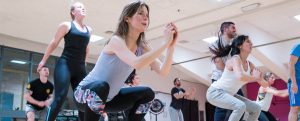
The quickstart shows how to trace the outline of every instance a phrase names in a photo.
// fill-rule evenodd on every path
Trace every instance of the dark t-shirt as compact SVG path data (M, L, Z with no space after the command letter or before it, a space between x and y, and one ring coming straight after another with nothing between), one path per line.
M179 99L176 99L174 95L175 93L179 93L180 92L185 93L185 90L181 88L173 87L175 88L172 88L171 92L172 100L170 106L176 109L181 109L183 104L183 98Z
M32 91L32 96L31 94L32 98L33 98L38 101L44 101L48 99L50 94L54 93L53 92L53 84L51 82L47 81L47 83L42 83L40 79L38 78L30 82L27 86L27 90ZM29 104L33 106L36 110L40 110L44 109L44 107L40 107L27 101L27 104Z

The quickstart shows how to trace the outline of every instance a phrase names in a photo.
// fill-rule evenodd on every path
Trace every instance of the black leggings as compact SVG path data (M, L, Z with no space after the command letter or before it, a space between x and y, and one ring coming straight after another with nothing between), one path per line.
M129 116L129 112L130 114L131 109L128 109L124 111L123 114L124 118L123 121L130 121L127 119ZM141 117L142 116L142 120L139 121L146 121L145 118L143 118L145 115L146 114L142 114L138 115L138 114L135 116Z
M107 98L109 91L109 85L107 82L103 81L95 81L81 88L84 90L89 89L94 92L98 95L105 105L104 111L109 113L110 112L116 112L123 111L127 109L130 109L128 117L128 121L140 121L144 118L145 114L136 114L136 111L138 107L142 104L144 104L152 101L153 100L155 95L152 89L148 87L142 87L144 86L137 87L133 87L121 88L119 92L111 101L107 102ZM85 115L84 117L85 121L98 121L100 117L100 115L95 113L96 112L92 111L86 104L85 109Z
M262 113L264 113L267 117L269 120L270 121L277 121L275 117L274 118L273 114L268 111L266 112L267 111L262 111Z
M65 100L66 99L70 83L73 90L73 92L78 85L81 80L86 76L85 64L84 62L78 63L80 62L69 60L64 59L66 58L60 58L57 63L55 68L54 75L54 81L55 93L53 101L48 110L46 121L54 121L59 112L61 107ZM79 117L81 121L83 121L83 119L84 115L82 111L79 111Z

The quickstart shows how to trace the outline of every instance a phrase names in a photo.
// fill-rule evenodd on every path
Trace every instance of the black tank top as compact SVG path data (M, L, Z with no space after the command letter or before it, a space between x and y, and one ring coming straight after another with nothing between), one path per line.
M87 27L85 26L87 30L87 32L82 32L78 30L72 20L71 25L71 27L69 31L64 37L65 43L63 52L61 57L66 59L69 60L80 62L85 62L86 53L86 49L89 42L90 37L90 33Z

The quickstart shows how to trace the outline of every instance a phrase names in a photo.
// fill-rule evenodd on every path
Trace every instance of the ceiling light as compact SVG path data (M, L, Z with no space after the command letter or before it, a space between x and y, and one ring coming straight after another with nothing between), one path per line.
M91 43L92 41L93 43L103 39L103 37L96 35L91 35L90 39Z
M206 42L210 44L211 44L217 40L218 40L218 37L214 36L211 36L213 37L209 37L202 40Z
M299 21L300 21L300 15L297 15L293 17Z
M28 62L17 60L12 60L9 62L13 63L20 64L26 64Z

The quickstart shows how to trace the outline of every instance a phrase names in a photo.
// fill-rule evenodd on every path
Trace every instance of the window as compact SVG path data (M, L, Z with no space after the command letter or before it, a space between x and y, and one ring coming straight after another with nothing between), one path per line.
M15 49L7 48L3 48L2 65L1 72L2 70L2 78L0 96L1 94L1 105L0 110L19 110L23 109L24 103L25 102L23 98L24 90L25 85L28 80L30 62L29 59L29 52L27 52Z

